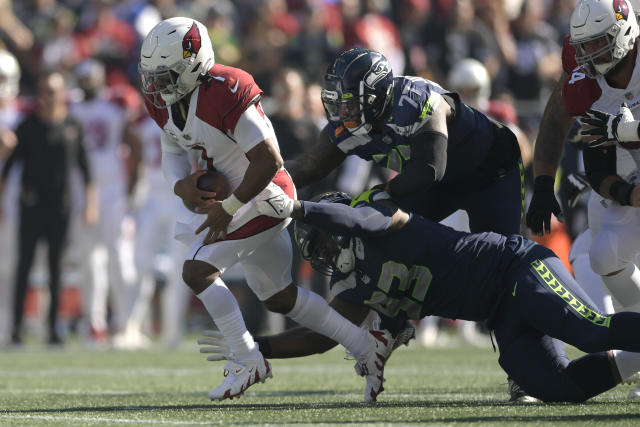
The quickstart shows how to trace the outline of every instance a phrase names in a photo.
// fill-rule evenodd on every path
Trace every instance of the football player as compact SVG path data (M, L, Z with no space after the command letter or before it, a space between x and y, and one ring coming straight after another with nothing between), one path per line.
M122 226L126 211L127 189L135 184L128 181L122 151L123 144L129 149L132 170L137 169L139 162L140 142L125 109L112 99L111 92L105 83L105 69L103 64L96 60L86 60L78 65L75 70L78 84L84 95L84 99L71 104L71 112L83 126L87 151L100 209L100 217L98 223L85 229L76 222L73 226L73 237L78 240L77 246L84 250L75 256L89 256L89 269L85 295L85 303L92 338L95 344L103 348L107 343L108 332L107 315L108 298L110 293L113 301L114 313L113 327L118 331L122 331L127 315L126 286L124 281L120 245L122 237Z
M443 88L435 82L412 76L393 76L389 61L382 55L374 50L356 48L340 53L326 71L322 98L328 121L313 149L297 159L287 161L286 166L297 186L302 187L322 178L344 161L348 155L356 155L398 172L384 187L408 211L415 212L438 222L460 208L468 212L471 231L496 231L506 233L519 233L523 205L521 156L515 136L507 127L490 119L484 114L465 104L458 95Z
M588 116L583 122L585 174L593 190L587 207L592 244L588 248L591 269L600 276L617 310L640 311L640 272L637 267L637 257L640 247L635 231L640 225L635 209L640 203L640 193L632 167L637 169L640 154L637 133L633 132L633 116L640 114L640 73L636 72L638 49L636 41L639 31L636 12L628 0L580 0L571 17L571 35L565 42L563 49L563 65L565 73L549 99L534 152L535 188L527 216L527 225L536 233L547 232L551 214L560 215L560 209L553 192L554 177L562 154L562 142L559 135L565 135L572 117ZM631 392L630 397L640 397L640 386ZM625 158L631 158L632 168L622 166ZM586 288L599 285L585 283ZM630 108L620 107L627 102Z
M357 322L372 308L385 317L417 319L430 315L471 320L487 320L495 335L500 354L499 365L532 396L546 402L582 402L613 387L640 369L640 344L635 336L640 324L640 313L623 312L612 315L601 315L552 251L519 235L503 235L490 232L471 234L457 231L414 214L405 213L382 190L371 190L354 199L343 193L326 193L315 202L287 200L281 196L256 202L260 212L296 219L296 240L303 255L318 270L331 275L332 292L335 297L331 304ZM274 336L258 338L260 349L274 357L295 357L324 351L335 344L302 327ZM227 357L228 350L221 336L209 333L210 337L200 340L202 353L213 353L211 360ZM559 339L587 353L584 357L569 361Z
M200 23L192 19L177 17L162 21L153 28L142 43L139 67L146 106L150 115L162 129L162 168L172 190L187 205L193 206L201 213L191 213L183 208L186 217L177 226L176 233L191 245L182 270L183 279L202 302L217 326L229 343L234 356L225 366L226 376L223 382L209 393L209 398L219 400L240 396L248 386L272 376L270 364L263 357L246 327L236 300L219 276L236 262L242 265L248 285L269 310L285 314L295 321L340 342L355 355L359 363L367 368L368 387L381 388L377 355L386 347L379 338L347 322L318 295L293 284L291 277L292 247L286 227L291 219L273 218L258 213L251 202L254 197L285 195L295 198L295 187L283 165L274 131L260 103L263 92L249 74L239 69L216 64L207 29ZM192 172L192 161L195 156L201 169L217 169L229 182L232 193L222 200L215 200L216 194L198 189L196 183L203 170Z

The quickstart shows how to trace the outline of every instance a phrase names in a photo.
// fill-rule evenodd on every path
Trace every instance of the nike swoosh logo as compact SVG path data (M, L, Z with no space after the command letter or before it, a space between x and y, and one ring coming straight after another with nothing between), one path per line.
M236 93L238 88L239 82L239 80L236 80L236 82L234 86L232 87L234 88L230 88L231 93Z
M513 289L512 296L515 296L516 292L516 289L518 285L518 283L516 282L514 287Z

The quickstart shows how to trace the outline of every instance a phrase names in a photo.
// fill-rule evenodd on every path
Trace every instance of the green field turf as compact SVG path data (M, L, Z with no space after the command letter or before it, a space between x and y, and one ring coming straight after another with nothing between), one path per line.
M375 406L361 403L364 380L354 374L352 361L344 360L344 352L335 349L326 354L302 359L273 360L274 378L250 388L242 398L222 403L211 403L206 393L222 380L222 363L209 362L199 353L193 337L178 351L167 351L159 347L142 352L91 351L76 345L64 350L53 351L34 343L19 351L0 351L0 425L252 425L256 424L287 425L485 425L640 425L640 402L624 399L631 386L621 386L583 405L510 404L506 402L506 377L497 365L497 355L492 350L461 346L426 350L414 345L402 348L394 354L386 368L386 389Z

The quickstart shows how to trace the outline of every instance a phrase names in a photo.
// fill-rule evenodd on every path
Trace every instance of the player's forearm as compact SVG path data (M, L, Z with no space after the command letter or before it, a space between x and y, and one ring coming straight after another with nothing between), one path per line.
M303 202L296 202L294 209L293 217L325 231L339 235L356 236L362 237L379 235L385 232L391 226L393 218L393 214L390 209L386 215L379 210L368 206L354 208L338 203L317 203L305 201Z
M244 203L248 202L256 196L269 184L283 164L282 159L276 149L269 145L257 147L248 153L251 160L240 185L234 190L234 194L237 199Z
M287 358L302 357L322 353L336 346L336 342L325 336L303 327L296 327L276 335L261 337L255 337L264 356L268 358Z
M535 143L533 161L534 172L536 177L542 175L556 176L555 175L561 161L564 147L564 139L571 125L572 119L567 113L562 100L561 89L566 76L564 72L560 79L556 85L546 105Z

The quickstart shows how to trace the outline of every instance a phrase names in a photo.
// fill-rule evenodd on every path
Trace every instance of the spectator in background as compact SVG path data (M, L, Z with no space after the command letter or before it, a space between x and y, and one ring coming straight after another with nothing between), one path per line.
M28 276L32 266L36 245L41 238L48 242L48 252L50 299L48 319L48 343L60 345L61 341L56 329L56 319L61 268L61 260L68 231L70 203L70 170L76 164L82 172L87 192L85 218L88 223L93 223L97 218L97 208L90 179L88 163L84 149L82 127L68 114L65 81L59 72L47 72L38 78L38 106L36 112L30 115L18 126L16 133L18 142L3 168L0 183L0 198L8 174L17 161L22 161L23 165L20 199L19 255L17 264L12 337L12 344L21 344L21 327Z
M544 21L542 2L538 0L528 0L523 3L519 16L511 23L516 43L517 53L516 62L509 67L508 76L508 88L514 95L516 108L524 131L531 135L535 135L544 105L544 101L551 89L550 85L558 79L562 70L560 54L560 47L557 42L557 35L554 29Z

